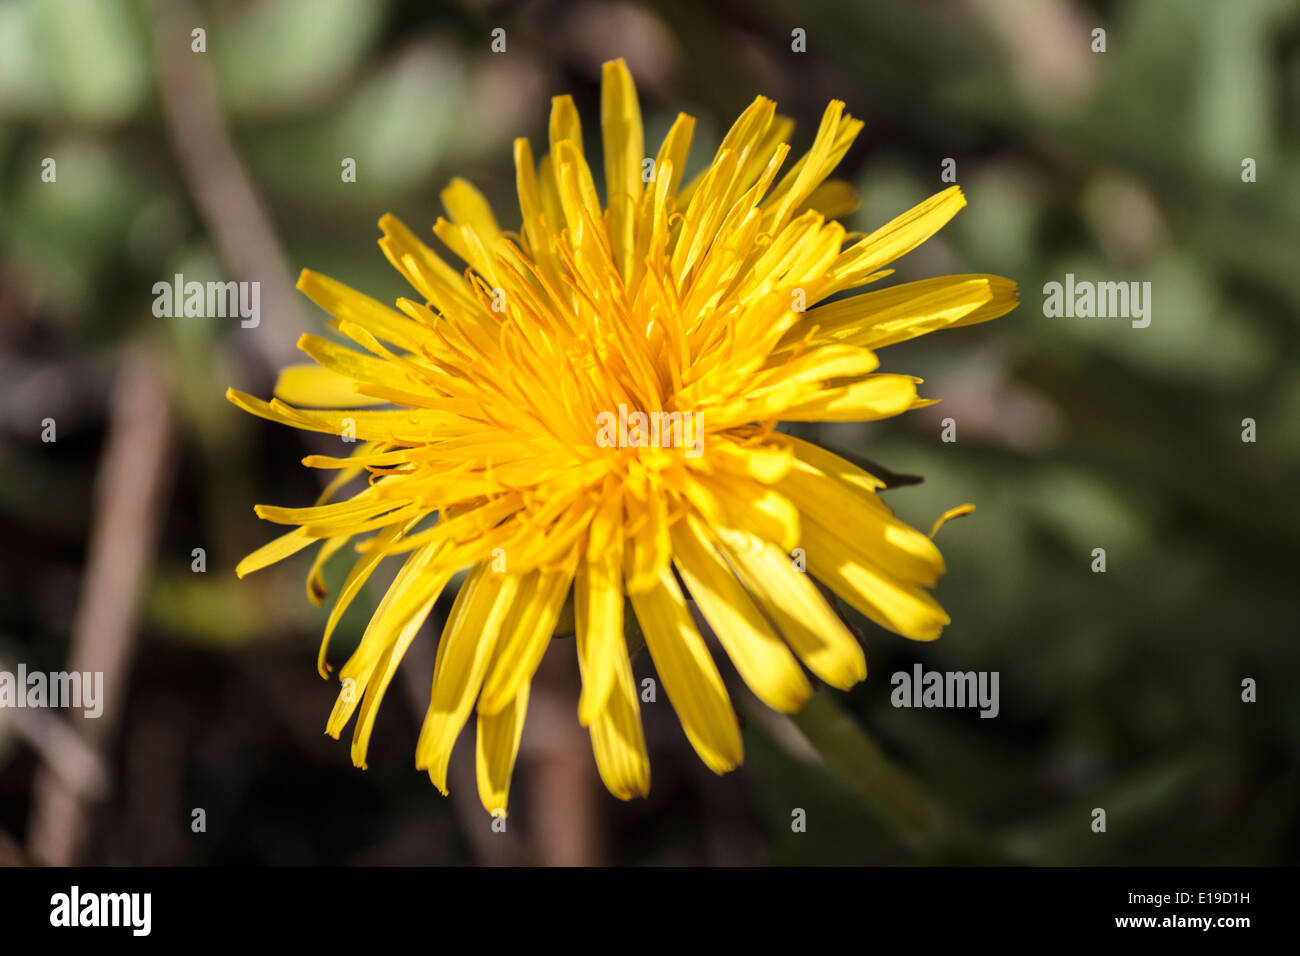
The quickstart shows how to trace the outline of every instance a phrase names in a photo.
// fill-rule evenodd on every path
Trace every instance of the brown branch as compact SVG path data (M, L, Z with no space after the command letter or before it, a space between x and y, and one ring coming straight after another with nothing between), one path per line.
M530 836L537 863L549 866L591 866L599 862L601 842L598 797L602 790L597 779L589 736L577 721L577 703L580 692L572 641L553 641L535 676L521 746L519 761L527 771L527 789L513 798L527 803L532 821Z
M126 354L111 401L108 436L97 479L97 504L90 537L86 569L73 626L68 670L102 673L103 712L99 718L70 714L71 724L92 752L102 754L112 740L124 704L129 664L136 642L135 626L139 599L149 570L165 490L170 480L169 451L172 444L173 418L165 383L155 359L139 349ZM29 840L30 854L41 863L68 866L79 859L88 833L87 794L70 783L77 778L68 770L45 765L35 781Z
M165 126L186 183L211 236L237 280L261 282L261 308L270 322L244 331L267 364L274 369L297 360L296 341L306 325L275 230L234 149L221 109L207 54L192 52L190 32L202 19L192 4L178 0L158 0L151 4Z
M102 758L70 721L46 709L16 708L1 708L0 713L0 728L9 728L38 754L45 765L57 775L67 789L88 800L98 799L107 789L108 771ZM0 671L12 672L16 669L9 661L0 661Z

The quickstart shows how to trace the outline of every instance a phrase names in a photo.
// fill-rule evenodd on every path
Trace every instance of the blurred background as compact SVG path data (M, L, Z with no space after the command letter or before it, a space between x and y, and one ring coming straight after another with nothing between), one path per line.
M104 717L91 722L57 711L0 711L0 861L117 864L804 864L921 863L955 858L1053 864L1294 864L1300 856L1300 554L1300 4L1286 0L991 0L531 2L3 0L0 24L0 670L100 670L109 684ZM494 835L474 793L472 732L461 738L446 799L411 764L427 693L440 604L385 702L364 773L322 731L337 688L315 676L314 657L326 611L305 600L303 555L239 583L233 565L276 531L253 516L253 503L310 504L318 477L298 463L322 441L242 414L222 398L228 384L265 397L301 331L320 331L325 316L291 286L307 266L388 302L407 292L376 247L378 216L390 210L426 237L447 180L463 174L490 196L505 227L516 227L511 138L543 144L551 94L576 96L591 154L598 142L600 62L622 56L636 75L651 153L679 108L698 117L691 171L706 162L736 114L760 91L799 121L794 155L806 149L827 100L840 97L867 126L840 171L863 195L849 228L872 229L940 188L946 158L971 203L942 234L899 264L898 278L991 271L1021 284L1022 307L994 323L928 337L881 353L884 370L918 373L943 404L887 422L812 429L815 439L925 481L886 492L898 514L925 530L942 510L970 500L979 510L938 533L950 569L937 593L954 620L939 642L922 646L861 623L872 676L850 694L822 692L970 836L966 850L915 842L879 814L843 762L822 759L790 720L764 712L728 674L745 723L745 766L717 779L695 758L666 700L643 706L654 777L650 798L623 805L602 790L577 713L573 643L554 641L536 686L513 785L508 833ZM1000 672L1000 714L891 708L889 675L914 666ZM175 275L262 282L262 326L243 330L236 319L154 318L152 285ZM1042 286L1071 272L1080 279L1152 282L1152 323L1043 317ZM348 611L331 655L341 663L383 590L379 580ZM944 417L957 421L957 442L939 440ZM1107 809L1107 833L1091 831L1095 807ZM1092 573L1093 548L1106 549L1107 572ZM1258 702L1242 702L1244 679L1257 680ZM341 182L343 159L356 160L356 183ZM1257 442L1242 442L1243 418L1257 422ZM1257 182L1242 182L1244 158L1256 160ZM806 30L806 52L792 52L792 30ZM42 181L44 158L56 159L57 181ZM794 809L807 812L807 832L792 832ZM326 571L336 591L346 563Z

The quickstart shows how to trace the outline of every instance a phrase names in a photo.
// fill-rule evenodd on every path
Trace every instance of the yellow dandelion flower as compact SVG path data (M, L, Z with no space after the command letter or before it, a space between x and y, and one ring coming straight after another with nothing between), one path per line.
M380 220L382 252L418 294L390 308L323 275L304 270L297 287L335 317L330 326L360 348L305 334L298 345L315 363L283 371L270 404L231 389L229 400L255 415L298 428L355 437L359 446L348 456L310 455L303 464L338 473L314 507L257 507L258 516L294 529L243 559L241 577L320 541L307 586L313 602L324 600L321 565L351 542L358 556L327 619L318 665L325 677L327 643L345 609L382 560L397 556L401 567L339 675L343 687L326 729L336 738L355 715L351 758L362 767L378 707L397 667L432 606L457 572L468 569L440 638L429 705L415 759L444 794L451 749L472 711L477 712L477 786L485 809L504 811L534 673L571 594L582 689L577 709L606 787L622 800L649 792L650 770L624 628L629 603L661 681L695 752L718 774L742 761L742 739L727 689L686 602L692 598L742 679L770 707L791 713L813 692L807 673L846 689L867 675L863 650L814 583L814 577L876 623L911 639L934 639L949 619L929 592L945 565L931 538L898 520L876 494L883 482L841 457L774 429L779 422L873 421L928 404L911 375L878 373L877 349L933 331L990 320L1015 307L1014 283L988 275L945 276L816 303L887 276L887 264L923 243L965 204L953 186L866 236L852 236L835 220L857 202L847 184L828 178L863 126L836 100L827 107L809 153L787 166L791 124L761 95L739 117L703 173L682 181L695 120L680 113L653 159L646 157L638 101L631 74L620 60L604 66L601 109L605 202L602 207L572 98L553 99L547 153L537 163L526 138L514 142L521 227L506 232L483 196L465 180L452 180L434 233L468 268L459 271L391 215ZM361 474L369 481L346 501L335 496Z

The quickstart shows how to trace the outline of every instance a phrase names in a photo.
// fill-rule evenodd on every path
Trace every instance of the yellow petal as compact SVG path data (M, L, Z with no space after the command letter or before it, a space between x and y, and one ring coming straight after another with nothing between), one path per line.
M689 183L681 188L677 197L678 207L683 210L689 209L706 181L710 170L719 163L725 154L732 154L737 161L738 168L744 166L756 170L766 165L769 155L762 155L763 147L772 145L766 137L774 124L775 102L760 95L739 116L720 144L712 163ZM747 183L741 182L736 184L742 189ZM781 130L788 130L788 126L783 123Z
M803 527L803 546L806 551L808 568L814 575L867 617L884 627L906 637L919 640L934 640L951 620L930 594L918 586L906 583L888 569L875 565L868 556L841 541L815 521L805 520Z
M670 199L676 198L677 191L686 164L695 125L695 118L685 113L679 113L666 135L656 158L655 169L655 180L658 184L661 175L667 175L666 196Z
M344 408L381 404L383 400L360 394L355 391L355 381L316 364L304 363L287 366L280 370L274 389L275 396L291 404L311 407Z
M397 384L404 388L429 389L428 385L407 372L407 368L391 357L383 358L363 353L318 336L304 333L298 340L297 347L314 359L317 363L343 377L359 382L389 384L395 379ZM362 327L349 325L366 341L374 341L377 347L382 348Z
M863 495L802 461L797 463L777 485L778 490L794 504L802 514L815 520L841 540L871 555L881 567L887 568L897 576L912 583L933 586L944 569L942 556L929 537L892 516L885 510L863 501Z
M662 495L652 494L649 499L643 502L629 496L626 500L629 516L639 523L632 542L625 552L625 578L627 593L632 594L654 587L661 573L668 565L671 551L665 500Z
M969 515L977 509L973 504L968 503L962 505L956 506L946 511L936 519L929 534L931 540L937 534L938 530L951 520Z
M343 689L327 724L326 732L337 739L362 697L368 683L382 660L386 659L410 622L415 618L423 619L451 576L447 572L428 573L430 566L439 549L431 545L417 552L406 561L373 613L358 645L340 671L339 676ZM323 641L321 672L324 676L323 662L324 645Z
M322 525L329 523L345 524L349 522L359 523L396 507L396 503L390 500L376 500L373 496L364 492L349 500L322 505L297 508L267 505L258 505L253 509L259 518L279 524Z
M843 458L817 445L791 435L779 433L772 436L772 440L786 447L795 457L847 486L851 490L859 493L864 502L874 507L887 508L874 493L885 488L885 482Z
M225 394L228 401L255 416L300 429L338 435L350 434L361 442L370 440L421 443L428 440L430 431L435 428L445 428L458 417L440 412L416 410L374 411L345 411L299 410L277 399L267 403L230 387Z
M948 276L903 284L879 291L846 298L810 310L784 337L783 342L793 343L814 326L818 329L814 341L833 340L873 349L878 349L946 328L962 327L996 318L1016 307L1017 296L1015 283L998 276Z
M603 216L591 171L584 157L572 141L566 139L558 144L552 155L556 164L556 178L565 221L571 234L570 245L581 250L585 238L589 248L595 248L591 244L597 242L603 228Z
M380 248L393 266L409 283L442 312L472 317L479 316L479 305L471 293L464 277L440 257L434 250L417 238L413 232L394 216L385 214L378 222L385 235L379 241Z
M468 181L457 177L443 190L440 196L448 215L453 223L473 229L484 244L490 246L499 234L500 230L487 199Z
M306 579L306 587L308 599L316 606L320 606L329 592L324 580L323 569L328 560L342 548L351 539L352 535L342 535L337 537L326 539L313 562Z
M800 511L793 502L778 491L754 481L729 473L720 475L715 479L702 479L699 483L708 489L720 509L711 523L743 528L775 543L787 551L797 545L800 537Z
M642 169L644 147L641 115L634 82L622 59L604 63L602 77L601 120L611 246L615 263L626 282L630 275L635 238L636 211L643 190Z
M396 525L379 533L375 539L376 547L362 554L350 570L328 615L318 655L318 673L325 678L329 669L326 658L333 631L349 606L374 571L386 555L382 548L399 538L406 526ZM408 559L408 564L422 561L421 557L414 556Z
M502 624L510 609L518 583L518 577L488 570L488 565L480 564L468 576L456 601L438 648L431 700L417 745L417 769L427 769L434 784L445 796L447 769L453 747L478 694L496 648Z
M864 124L843 112L845 103L834 99L827 107L809 153L793 167L773 192L765 218L765 228L771 233L785 225L796 209L806 201L841 160Z
M360 445L352 455L345 459L338 459L339 463L332 467L338 467L341 471L326 485L314 504L321 505L333 501L338 491L362 473L365 461L375 451L376 443L367 442ZM308 467L314 467L305 457L303 464Z
M617 649L623 642L623 594L622 581L623 515L622 496L616 483L611 480L605 483L602 504L591 523L586 552L575 579L574 602L577 653L582 677L582 690L578 707L579 723L588 726L604 708L615 679L615 657Z
M435 222L433 232L454 252L493 287L497 287L499 283L495 262L486 245L477 231L469 225L456 224L440 217ZM475 309L475 318L482 318Z
M514 153L516 169L516 188L518 194L526 249L533 257L539 270L554 287L562 285L562 274L557 261L551 233L543 225L544 208L542 187L529 143L526 139L519 138L514 141ZM558 228L558 222L553 220L550 224L552 229ZM549 185L552 177L548 175L544 181Z
M485 683L477 707L480 714L498 713L517 696L520 687L531 680L553 635L573 578L572 568L552 570L537 570L524 576L516 600L502 629L502 643Z
M549 123L549 144L550 152L553 157L558 151L560 144L566 142L571 144L579 155L583 155L583 145L580 116L572 97L566 94L553 97Z
M622 801L648 794L650 786L650 765L643 732L636 685L624 644L617 658L617 676L614 688L603 709L590 726L593 751L599 774L609 792Z
M480 711L477 718L476 763L478 790L482 805L490 814L506 816L509 786L519 748L529 697L529 685L526 681L518 689L517 695L497 714L485 714Z
M381 339L411 350L416 349L426 334L425 330L409 318L373 299L329 277L307 270L302 270L296 286L318 305L340 320L349 321L362 326Z
M827 219L838 219L854 211L860 204L859 196L851 184L844 180L835 179L826 181L814 189L795 212L795 217L810 209L818 211Z
M945 225L967 203L959 186L953 186L926 200L873 232L843 252L837 260L832 271L843 287L850 285L919 246Z
M623 591L621 581L621 554L617 551L585 560L575 580L574 605L578 656L582 678L582 689L578 708L579 722L587 727L604 708L615 681L615 657L624 642L623 625Z
M296 528L257 549L245 557L236 567L236 574L240 578L277 562L310 545L315 539L305 534L302 528Z
M376 717L386 691L409 646L422 627L436 599L436 595L423 603L417 610L398 630L391 646L387 647L366 676L364 694L355 729L350 753L354 766L366 769L366 756Z
M715 409L705 408L703 412L710 426L716 428L753 421L763 421L777 416L788 417L787 410L822 401L832 391L821 383L831 380L865 375L875 370L879 363L873 352L853 346L829 345L811 351L752 377L747 393L741 398Z
M835 687L846 690L867 677L866 657L861 647L805 571L797 570L794 557L753 535L733 529L720 529L719 533L731 562L741 573L746 585L804 664L822 680Z
M782 409L779 413L780 419L788 421L867 421L890 417L919 406L915 385L919 380L912 376L889 374L877 374L848 385L827 389L799 403Z
M670 568L660 572L654 587L644 593L631 595L633 606L645 636L647 645L666 692L692 745L703 762L716 773L725 773L743 761L743 747L735 714L720 675L696 627Z
M688 588L741 677L760 699L774 709L788 713L797 710L811 693L812 689L798 663L721 557L698 519L689 516L673 525L674 560Z

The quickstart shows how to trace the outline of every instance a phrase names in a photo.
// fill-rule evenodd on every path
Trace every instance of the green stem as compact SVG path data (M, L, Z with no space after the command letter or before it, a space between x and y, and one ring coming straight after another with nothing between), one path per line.
M823 691L813 695L799 712L789 716L820 756L829 771L849 787L869 810L917 852L957 861L989 861L988 854L950 811L927 792L922 785L886 757L878 745Z

